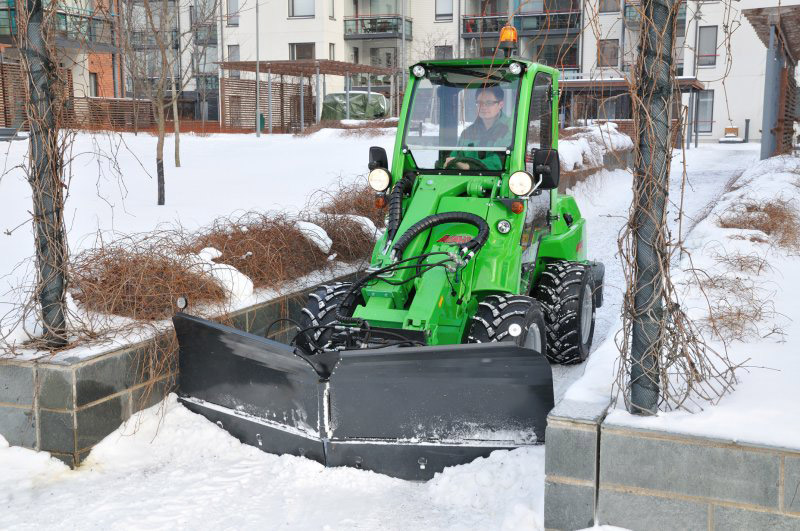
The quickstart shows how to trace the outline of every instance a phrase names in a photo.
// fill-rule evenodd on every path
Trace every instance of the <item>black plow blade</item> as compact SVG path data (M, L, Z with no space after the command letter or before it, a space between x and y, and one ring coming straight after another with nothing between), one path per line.
M547 414L553 406L552 374L546 358L508 343L346 350L328 379L321 378L309 363L288 346L181 313L174 318L180 346L180 396L185 406L217 423L244 442L272 453L303 455L329 466L352 466L406 479L427 480L447 466L464 464L498 449L509 449L543 442Z

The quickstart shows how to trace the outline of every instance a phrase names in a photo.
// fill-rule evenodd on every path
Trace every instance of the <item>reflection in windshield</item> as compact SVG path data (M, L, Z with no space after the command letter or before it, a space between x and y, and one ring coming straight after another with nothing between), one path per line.
M495 67L439 68L433 67L425 78L419 80L412 95L411 110L407 123L404 144L410 149L419 168L478 169L501 170L505 159L505 152L513 143L513 130L519 83L519 77L508 73L507 69Z

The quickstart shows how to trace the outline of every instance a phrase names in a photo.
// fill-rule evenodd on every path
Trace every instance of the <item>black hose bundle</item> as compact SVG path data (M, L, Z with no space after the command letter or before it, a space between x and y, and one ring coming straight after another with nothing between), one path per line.
M388 209L387 232L387 242L391 242L394 238L400 225L402 218L402 201L403 195L411 191L416 175L409 171L405 176L398 181L390 193Z
M489 227L486 221L482 218L474 214L465 212L446 212L428 216L413 225L407 230L403 234L393 246L393 252L396 259L401 259L404 250L417 235L437 225L456 222L461 223L468 223L478 228L478 234L468 242L463 245L462 249L469 251L475 252L484 245L488 238L489 232Z

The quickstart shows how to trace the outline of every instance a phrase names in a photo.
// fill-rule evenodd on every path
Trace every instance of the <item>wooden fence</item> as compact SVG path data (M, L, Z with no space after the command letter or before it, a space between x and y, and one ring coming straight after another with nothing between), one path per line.
M263 131L268 131L270 110L272 118L272 131L277 133L300 132L300 83L289 83L281 76L272 82L271 97L268 83L262 80L259 87L260 99L260 110L262 117ZM221 113L223 126L229 128L238 128L253 131L256 127L255 117L256 113L256 81L231 78L222 78L221 83ZM315 123L315 101L310 80L305 80L303 88L303 125L307 127Z

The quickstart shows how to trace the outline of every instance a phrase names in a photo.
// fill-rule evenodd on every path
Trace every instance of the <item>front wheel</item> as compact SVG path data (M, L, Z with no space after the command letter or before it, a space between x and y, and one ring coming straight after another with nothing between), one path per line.
M590 354L595 322L595 298L593 292L593 280L588 267L581 263L565 261L555 261L548 264L541 276L535 290L535 295L544 308L548 342L548 358L553 362L561 364L573 364L585 361Z
M480 302L476 313L471 322L467 338L467 343L506 342L512 342L521 347L529 349L539 354L546 355L547 345L545 318L540 303L531 297L519 295L490 295Z

